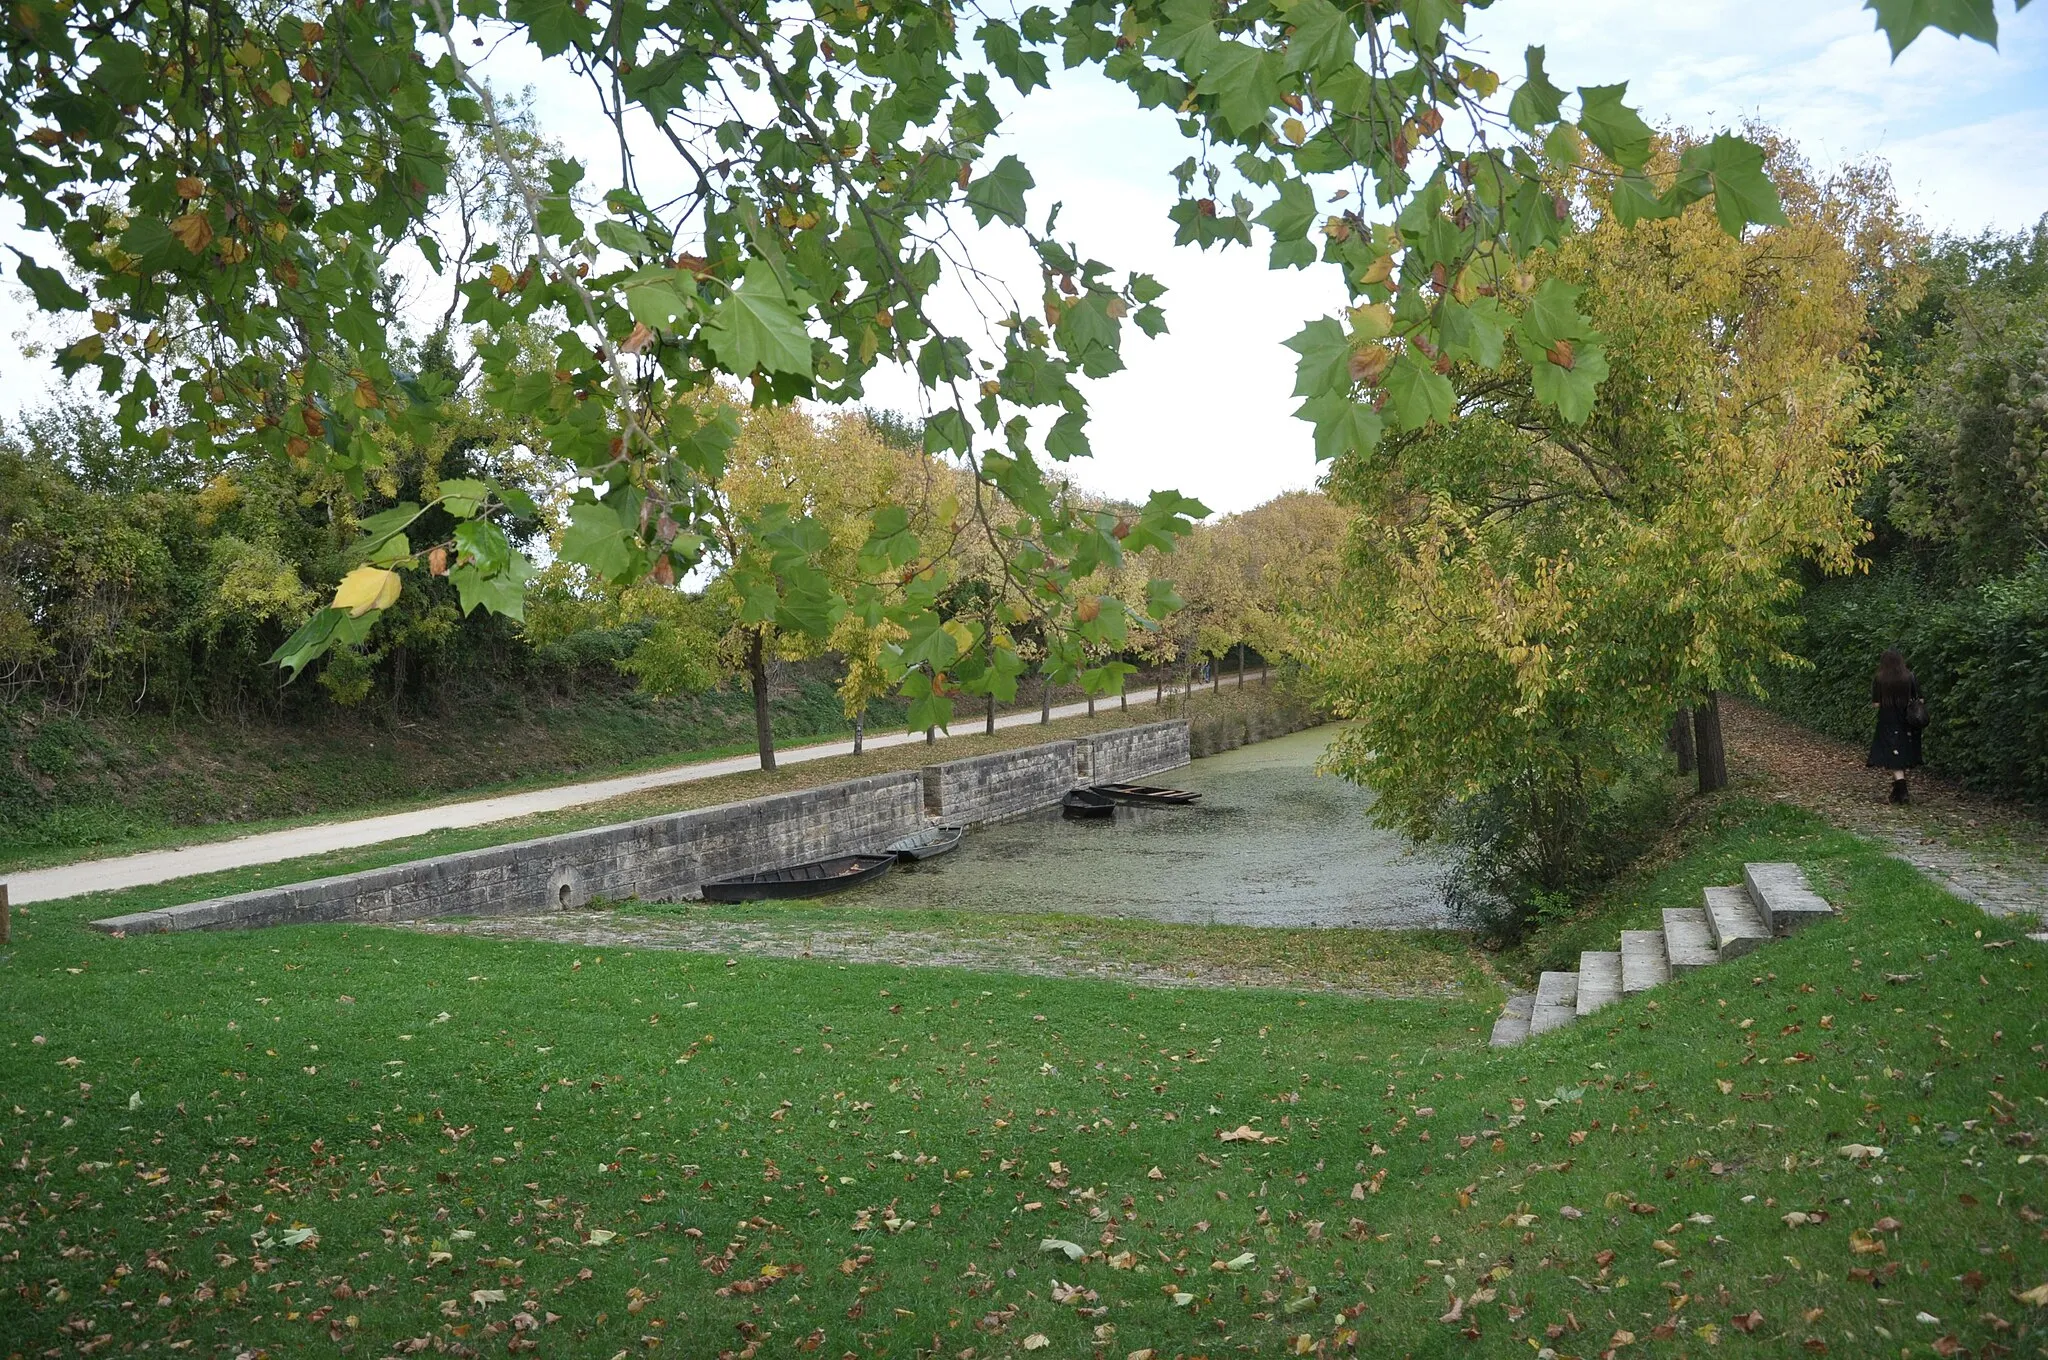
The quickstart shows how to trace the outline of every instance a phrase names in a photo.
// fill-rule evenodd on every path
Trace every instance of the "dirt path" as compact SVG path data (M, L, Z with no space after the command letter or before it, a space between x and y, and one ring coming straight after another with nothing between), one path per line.
M2048 921L2048 821L2018 805L1971 792L1945 780L1917 772L1912 781L1912 803L1902 807L1888 804L1889 774L1865 768L1863 749L1811 731L1756 706L1724 697L1722 706L1731 780L1807 806L1840 826L1893 846L1896 854L1992 915L2032 915Z

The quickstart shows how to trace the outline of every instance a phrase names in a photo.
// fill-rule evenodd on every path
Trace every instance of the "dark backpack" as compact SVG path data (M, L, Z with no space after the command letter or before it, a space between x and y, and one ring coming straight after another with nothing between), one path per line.
M1917 732L1925 729L1929 724L1929 709L1924 697L1916 693L1906 702L1904 718L1906 726L1911 730Z

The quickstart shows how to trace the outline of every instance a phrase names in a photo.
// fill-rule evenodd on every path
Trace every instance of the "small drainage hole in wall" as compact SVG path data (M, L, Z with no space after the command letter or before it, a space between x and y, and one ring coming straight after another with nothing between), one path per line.
M568 883L563 883L559 889L558 896L559 906L565 910L571 906L572 888Z

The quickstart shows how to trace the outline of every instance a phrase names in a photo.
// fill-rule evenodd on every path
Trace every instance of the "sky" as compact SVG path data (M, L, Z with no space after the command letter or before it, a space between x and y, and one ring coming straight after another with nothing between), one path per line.
M1790 135L1818 167L1878 157L1890 162L1901 199L1931 230L2018 230L2048 212L2048 5L2017 16L2000 0L2001 50L1930 31L1896 61L1857 0L1686 0L1685 4L1618 0L1502 0L1470 15L1467 37L1474 55L1516 78L1525 44L1544 44L1551 78L1565 88L1630 81L1630 100L1649 121L1711 132L1759 119ZM1168 113L1139 110L1130 94L1094 74L1054 71L1054 88L1020 100L1006 83L997 97L1009 118L989 157L1015 153L1038 179L1030 200L1033 221L1061 202L1060 236L1118 271L1146 270L1165 284L1169 334L1153 340L1127 331L1124 371L1088 384L1094 457L1073 472L1090 489L1129 498L1172 487L1225 514L1313 484L1318 474L1307 426L1293 419L1293 356L1281 342L1345 301L1340 279L1329 265L1276 275L1266 268L1266 243L1210 254L1171 247L1172 168L1191 152ZM609 127L583 114L588 88L529 49L510 44L492 48L482 70L500 88L532 87L542 129L599 170L616 161ZM1029 301L1038 295L1037 266L1016 241L991 233L974 238L975 261ZM48 398L57 381L40 362L19 360L0 398L0 418ZM919 397L914 376L882 372L870 384L871 402L915 412ZM19 336L31 325L19 288L0 301L0 333Z

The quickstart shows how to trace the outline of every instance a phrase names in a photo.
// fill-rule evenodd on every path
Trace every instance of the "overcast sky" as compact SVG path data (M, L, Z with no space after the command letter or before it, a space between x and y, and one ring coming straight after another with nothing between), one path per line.
M1856 0L1702 0L1652 5L1639 0L1502 0L1490 10L1472 12L1470 40L1508 78L1518 76L1525 44L1546 44L1550 74L1561 87L1631 81L1630 97L1650 121L1710 131L1758 118L1790 134L1819 166L1877 156L1891 162L1902 198L1931 228L1968 232L2018 229L2048 212L2048 5L2016 18L2001 0L2002 51L1928 32L1896 63ZM1190 152L1170 115L1138 110L1129 94L1094 75L1054 72L1054 89L1021 101L1003 84L1012 117L992 154L1015 152L1036 174L1032 219L1062 201L1061 236L1117 269L1146 269L1166 284L1170 334L1154 341L1129 331L1125 371L1089 385L1096 458L1076 470L1084 484L1125 497L1172 486L1223 512L1248 508L1284 491L1313 485L1317 472L1306 427L1291 418L1292 356L1280 343L1309 320L1343 304L1341 281L1326 265L1280 276L1265 269L1266 244L1215 255L1170 248L1171 168ZM500 87L533 86L544 131L593 163L593 182L615 162L609 127L582 116L588 88L526 48L498 47L484 69ZM1011 243L981 241L976 262L1006 276L1022 298L1036 297L1035 266ZM0 400L0 416L47 398L53 379L46 368L19 362ZM915 380L882 373L870 388L876 403L916 410ZM27 320L17 287L0 306L6 334L21 333Z

